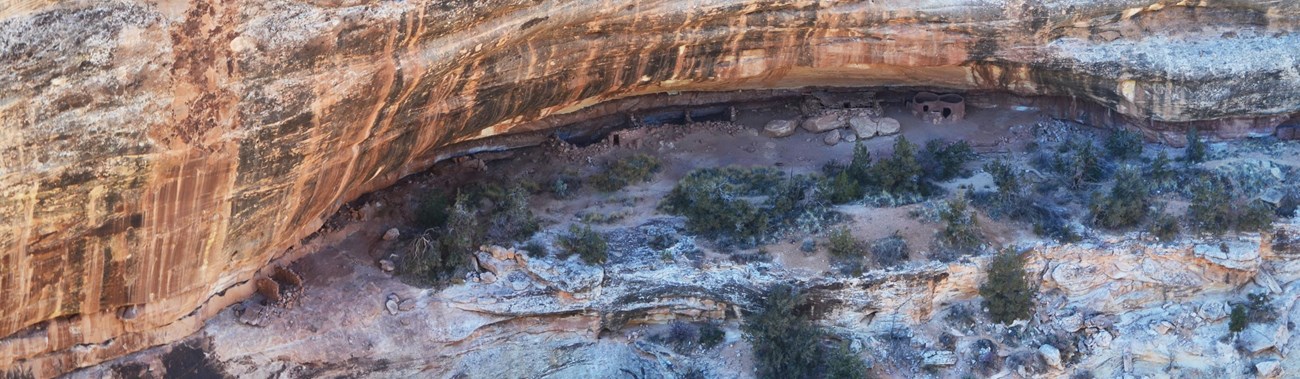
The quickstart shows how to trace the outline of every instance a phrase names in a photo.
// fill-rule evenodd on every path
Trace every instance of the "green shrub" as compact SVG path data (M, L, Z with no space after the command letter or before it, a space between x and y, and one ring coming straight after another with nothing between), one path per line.
M706 349L712 349L725 340L725 332L719 327L713 323L706 323L700 327L698 341L699 345Z
M861 243L853 237L850 231L846 228L842 227L834 230L829 234L828 251L832 256L840 258L859 258L863 256L865 252Z
M895 266L907 260L908 256L908 247L906 241L896 231L893 235L879 239L873 242L870 249L871 254L877 265L881 267L890 267Z
M983 237L980 232L977 220L974 213L969 208L969 203L964 196L958 196L949 200L947 209L941 211L940 216L943 226L938 233L936 242L945 253L938 257L942 262L956 257L951 254L958 254L973 253L978 251L983 242Z
M1260 292L1258 293L1252 293L1247 295L1248 301L1245 303L1248 317L1251 322L1255 322L1266 323L1276 321L1277 317L1277 313L1273 306L1270 295L1266 292Z
M1162 242L1170 242L1176 239L1181 232L1181 227L1176 217L1160 212L1153 220L1149 228L1149 233Z
M479 224L477 212L470 203L469 196L465 194L460 194L453 205L446 224L438 240L441 249L444 254L460 255L469 254L477 251L483 240L483 231Z
M1024 254L1013 250L1007 249L995 256L989 265L987 279L978 290L983 299L983 303L993 321L1008 324L1020 319L1027 319L1033 314L1036 289L1031 286L1024 268Z
M1105 140L1103 144L1111 158L1118 159L1127 160L1139 158L1142 154L1143 150L1143 143L1142 136L1135 132L1127 130L1119 130L1110 134Z
M1001 199L1005 201L1013 201L1018 198L1021 190L1021 184L1018 176L1011 165L1000 159L985 164L984 168L991 176Z
M1274 213L1269 206L1260 201L1252 201L1242 198L1235 198L1227 186L1220 178L1213 178L1209 180L1200 181L1194 184L1192 190L1193 194L1187 215L1192 223L1199 231L1219 235L1229 230L1246 231L1250 232L1266 230L1271 227Z
M1188 130L1186 137L1187 144L1185 148L1184 161L1188 163L1197 163L1204 162L1207 157L1207 147L1204 141L1201 140L1198 134L1198 131L1195 127Z
M975 157L973 150L964 140L945 144L942 140L934 139L926 143L921 159L926 178L936 181L946 181L965 174L964 165Z
M1247 311L1245 306L1241 304L1238 304L1233 306L1230 316L1229 327L1230 332L1235 333L1239 333L1247 327L1249 322L1247 315Z
M1146 172L1146 177L1152 189L1160 192L1176 190L1178 186L1177 173L1165 151L1161 150L1149 166Z
M768 289L761 300L760 309L746 318L742 328L751 344L759 378L866 378L867 372L865 364L843 344L828 346L821 341L828 335L809 321L799 306L803 300L798 290L786 285L777 285Z
M576 225L570 225L569 234L561 236L557 239L557 244L565 251L566 255L578 254L583 261L589 264L602 264L606 262L608 254L608 245L603 236L592 230L589 225L583 225L581 228Z
M529 194L521 185L512 185L503 193L491 199L494 206L489 213L488 227L486 232L488 240L500 244L527 239L540 229L540 225L529 207Z
M415 285L422 286L437 286L456 276L460 272L464 270L467 263L467 254L445 251L441 248L432 230L427 230L422 234L417 236L407 243L406 252L403 256L397 273Z
M649 181L660 168L661 164L658 158L644 154L639 154L620 159L605 166L604 170L590 178L590 182L595 189L604 192L613 192L635 183Z
M415 212L415 217L417 225L426 228L439 228L445 225L450 212L451 202L448 196L441 192L429 192L419 204Z
M523 250L526 252L529 257L538 258L546 257L549 253L549 249L544 245L539 242L535 241L531 241L523 246Z
M1126 228L1138 225L1146 218L1150 201L1148 188L1145 181L1136 169L1126 168L1120 171L1109 195L1105 196L1094 192L1090 206L1093 222L1102 227L1112 229Z
M753 168L747 169L728 167L697 169L687 174L660 203L659 208L666 213L684 216L687 220L687 227L695 233L722 240L723 244L736 243L750 246L770 237L770 233L793 222L797 216L809 208L803 202L810 181L804 176L787 177L784 173L770 168Z
M853 353L845 343L841 343L836 348L828 349L828 355L825 359L826 371L824 378L829 379L860 379L868 377L868 369L866 365L858 355Z

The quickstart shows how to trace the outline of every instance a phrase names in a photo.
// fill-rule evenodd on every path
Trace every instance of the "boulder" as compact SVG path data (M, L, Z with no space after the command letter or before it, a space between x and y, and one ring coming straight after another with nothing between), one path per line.
M1041 355L1048 366L1058 369L1063 368L1060 350L1049 344L1045 344L1040 346L1038 350L1040 355Z
M385 308L390 315L396 315L399 310L399 302L398 298L396 294L389 294L385 302Z
M1265 360L1255 364L1255 367L1258 377L1265 378L1270 378L1278 376L1280 366L1280 362L1276 360Z
M763 133L765 136L777 138L790 136L795 132L797 124L794 120L784 120L776 119L768 122L763 129Z
M386 241L396 240L400 235L400 231L396 228L390 228L383 234L382 239Z
M879 135L890 135L899 133L901 129L901 124L895 119L887 117L883 117L876 120L877 124L877 130Z
M840 128L846 125L840 113L831 112L804 120L802 127L806 130L813 133L820 133Z
M842 140L849 143L853 143L857 141L858 139L857 134L851 131L845 131L841 133L842 137Z
M857 116L849 119L849 125L855 135L861 139L868 139L878 135L878 123L869 116Z
M1064 331L1073 333L1083 329L1083 316L1080 312L1076 312L1058 319L1057 324L1061 326Z
M836 145L841 139L841 133L839 129L835 129L828 132L824 134L823 138L823 142L827 145Z

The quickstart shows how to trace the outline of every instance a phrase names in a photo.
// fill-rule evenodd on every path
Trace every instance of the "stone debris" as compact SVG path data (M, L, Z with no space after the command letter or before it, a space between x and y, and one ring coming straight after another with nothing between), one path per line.
M922 358L924 367L943 367L955 365L957 362L957 355L952 351L933 350L923 353Z
M850 143L855 143L858 139L857 134L851 131L845 131L841 133L843 141Z
M392 255L388 258L380 259L378 263L381 270L386 273L391 273L395 271L395 264Z
M1078 312L1074 312L1066 316L1057 319L1057 324L1061 326L1063 331L1074 333L1072 332L1077 332L1083 328L1084 319L1082 313Z
M835 129L825 133L823 137L823 142L827 145L833 146L840 142L841 138L841 133L839 129Z
M792 135L796 130L797 122L792 120L770 120L765 126L763 132L765 136L776 138L786 137Z
M391 241L397 239L400 235L400 231L396 228L390 228L382 235L382 240L387 241Z
M273 309L255 302L247 301L237 305L234 309L235 314L238 321L243 324L256 327L263 327L268 323L273 313Z

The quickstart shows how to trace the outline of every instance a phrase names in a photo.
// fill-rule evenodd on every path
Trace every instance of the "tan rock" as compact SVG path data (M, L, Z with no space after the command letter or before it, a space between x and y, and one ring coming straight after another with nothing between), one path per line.
M842 137L840 129L836 129L830 131L823 134L823 142L827 145L835 145L840 142Z
M864 116L856 116L849 119L849 126L857 137L861 139L868 139L874 137L878 134L879 123L869 116L862 115Z
M844 127L846 124L842 114L835 112L830 112L804 120L801 126L806 130L813 133L820 133Z
M763 133L765 136L777 138L791 136L796 130L797 122L792 120L784 120L779 119L770 121L764 126Z
M876 120L877 124L877 130L879 135L890 135L897 134L901 129L901 124L895 119L887 117L883 117Z

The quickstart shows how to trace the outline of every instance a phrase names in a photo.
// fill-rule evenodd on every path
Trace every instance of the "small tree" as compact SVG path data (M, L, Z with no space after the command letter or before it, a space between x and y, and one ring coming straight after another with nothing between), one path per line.
M892 157L875 165L876 176L879 180L883 189L897 195L904 194L917 194L921 192L923 171L916 158L916 146L908 141L905 137L900 136L894 146L894 153Z
M855 144L852 159L846 171L850 178L861 184L867 184L871 177L872 164L870 151L860 141Z
M1020 181L1012 166L1000 159L987 163L984 168L992 177L1000 198L1004 201L1009 201L1018 197L1021 189Z
M1243 332L1249 322L1245 305L1238 304L1233 306L1230 316L1229 327L1230 332L1237 333Z
M1192 128L1187 131L1186 138L1187 143L1185 151L1184 161L1190 163L1198 163L1206 161L1207 149L1205 143L1200 139L1197 128Z
M821 362L820 331L795 309L801 301L799 291L792 287L784 285L776 285L765 292L760 311L745 318L743 328L751 342L759 378L802 378L810 376Z
M1107 136L1104 145L1109 155L1113 158L1126 160L1135 159L1141 156L1143 149L1143 145L1142 136L1135 132L1127 130L1119 130Z
M1147 179L1151 185L1150 187L1156 190L1162 191L1175 189L1177 184L1176 180L1177 171L1176 173L1166 152L1162 150L1152 162L1147 171Z
M979 288L979 292L983 299L983 303L994 321L1008 324L1020 319L1027 319L1033 314L1036 289L1030 285L1024 266L1024 253L1020 253L1008 248L995 256L989 265L987 278L984 284Z
M1095 148L1092 142L1089 141L1080 143L1081 145L1075 153L1073 164L1071 166L1070 186L1075 189L1079 188L1086 183L1093 183L1101 180L1104 176L1104 169L1102 165L1101 157L1097 155Z
M940 218L945 226L938 232L937 240L941 247L959 253L966 253L975 252L983 242L983 238L979 230L978 222L973 212L969 208L969 203L963 194L948 201L948 207L940 212Z
M483 231L478 221L476 208L471 207L469 197L465 194L460 194L453 205L443 232L439 241L442 253L451 257L455 261L463 260L463 256L471 253L477 250L482 240Z

